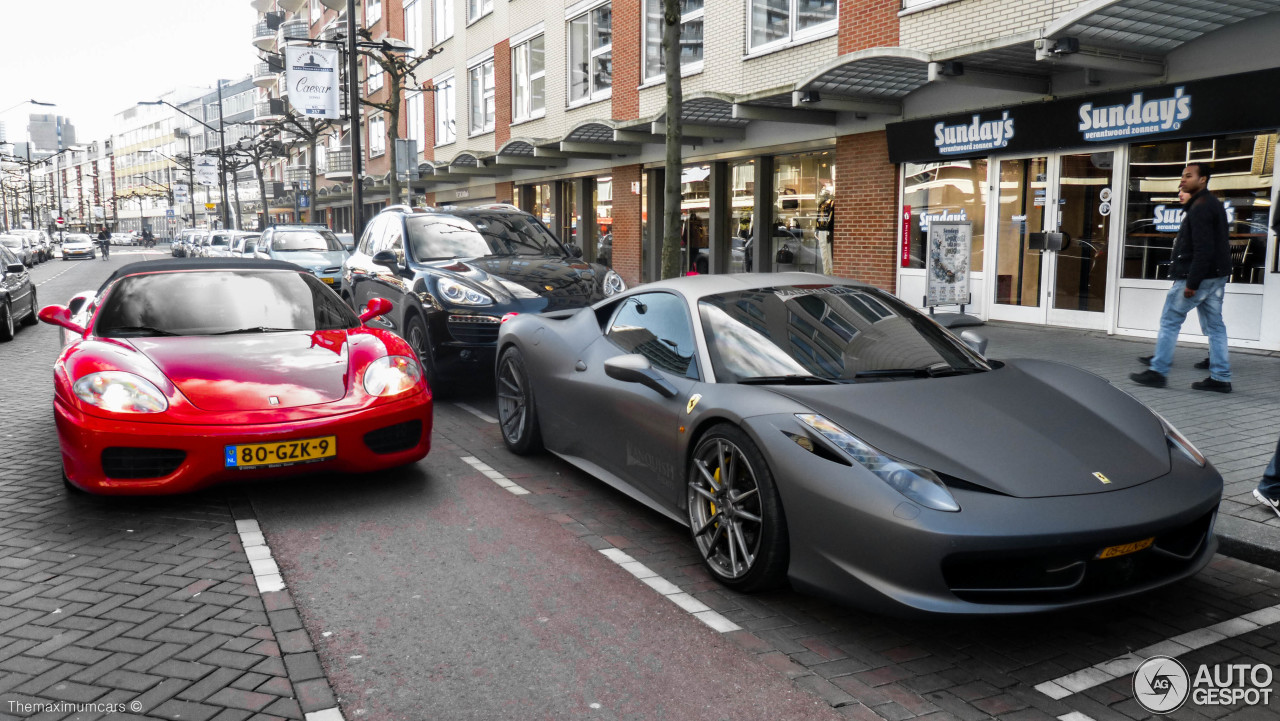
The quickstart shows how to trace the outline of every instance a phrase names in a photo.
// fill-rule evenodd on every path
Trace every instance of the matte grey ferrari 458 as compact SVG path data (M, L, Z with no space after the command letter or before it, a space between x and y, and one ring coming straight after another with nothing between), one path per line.
M986 359L977 336L960 339L888 293L861 284L808 274L696 276L647 285L577 311L509 317L500 332L496 367L500 422L506 445L519 454L544 448L686 526L713 576L732 588L751 591L785 583L860 606L888 611L988 614L1042 611L1133 595L1192 576L1209 561L1216 547L1212 529L1223 486L1221 477L1188 440L1152 410L1095 375L1056 361Z

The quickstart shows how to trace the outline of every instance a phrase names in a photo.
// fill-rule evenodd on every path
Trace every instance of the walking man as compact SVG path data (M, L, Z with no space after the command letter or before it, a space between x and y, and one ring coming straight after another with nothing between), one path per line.
M1212 171L1207 164L1195 162L1187 165L1182 174L1179 189L1191 194L1180 231L1174 243L1170 275L1174 282L1165 300L1154 356L1141 359L1149 362L1149 370L1129 375L1138 384L1155 387L1165 387L1180 329L1188 313L1196 308L1202 332L1209 338L1210 377L1192 384L1193 389L1228 393L1232 390L1226 330L1222 317L1222 305L1231 268L1227 221L1223 203L1207 190Z

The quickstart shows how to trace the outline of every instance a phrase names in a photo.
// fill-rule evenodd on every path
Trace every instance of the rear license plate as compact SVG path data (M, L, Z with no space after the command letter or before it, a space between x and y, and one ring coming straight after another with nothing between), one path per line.
M331 285L335 283L335 278L331 277L322 277L321 279L324 283L329 284Z
M282 466L323 460L336 457L336 436L267 443L231 445L225 446L225 466L229 468L249 468Z
M1134 553L1145 549L1151 546L1154 541L1154 537L1135 542L1108 547L1099 552L1096 557L1098 559L1107 559Z

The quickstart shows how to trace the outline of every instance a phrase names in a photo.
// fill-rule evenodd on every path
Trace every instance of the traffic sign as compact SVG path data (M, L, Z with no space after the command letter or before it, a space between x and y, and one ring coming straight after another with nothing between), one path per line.
M61 228L65 226L65 219L62 217L57 217L55 221L57 227Z
M206 203L205 205L205 209L211 211L216 209L216 207L217 207L215 203Z
M174 210L170 208L171 209L166 209L166 216L169 217L173 217L174 215Z

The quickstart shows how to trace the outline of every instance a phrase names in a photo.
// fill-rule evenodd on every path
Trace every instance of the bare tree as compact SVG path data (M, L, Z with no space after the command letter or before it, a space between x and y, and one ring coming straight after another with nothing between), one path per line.
M399 137L399 123L404 102L405 82L418 67L441 51L434 48L418 58L404 53L410 49L407 45L390 43L384 40L379 46L367 42L359 47L358 53L366 58L368 62L376 63L385 75L384 87L388 90L384 101L374 101L362 96L361 104L383 111L386 116L386 136L388 152L394 153L395 142ZM390 176L390 196L394 204L400 202L401 184L393 164ZM370 36L367 30L359 30L368 41Z
M682 93L679 40L681 16L680 0L663 0L663 16L664 20L662 42L666 90L666 107L664 207L664 228L661 258L661 277L665 279L677 276L680 271L680 248L682 137L681 129ZM694 253L691 236L688 253Z
M259 186L259 194L263 207L263 215L258 228L264 225L268 212L265 176L265 164L272 159L287 155L284 145L279 139L281 130L277 124L271 124L266 126L246 142L238 141L235 148L235 153L244 158L247 165L254 168ZM313 184L315 175L313 171Z

